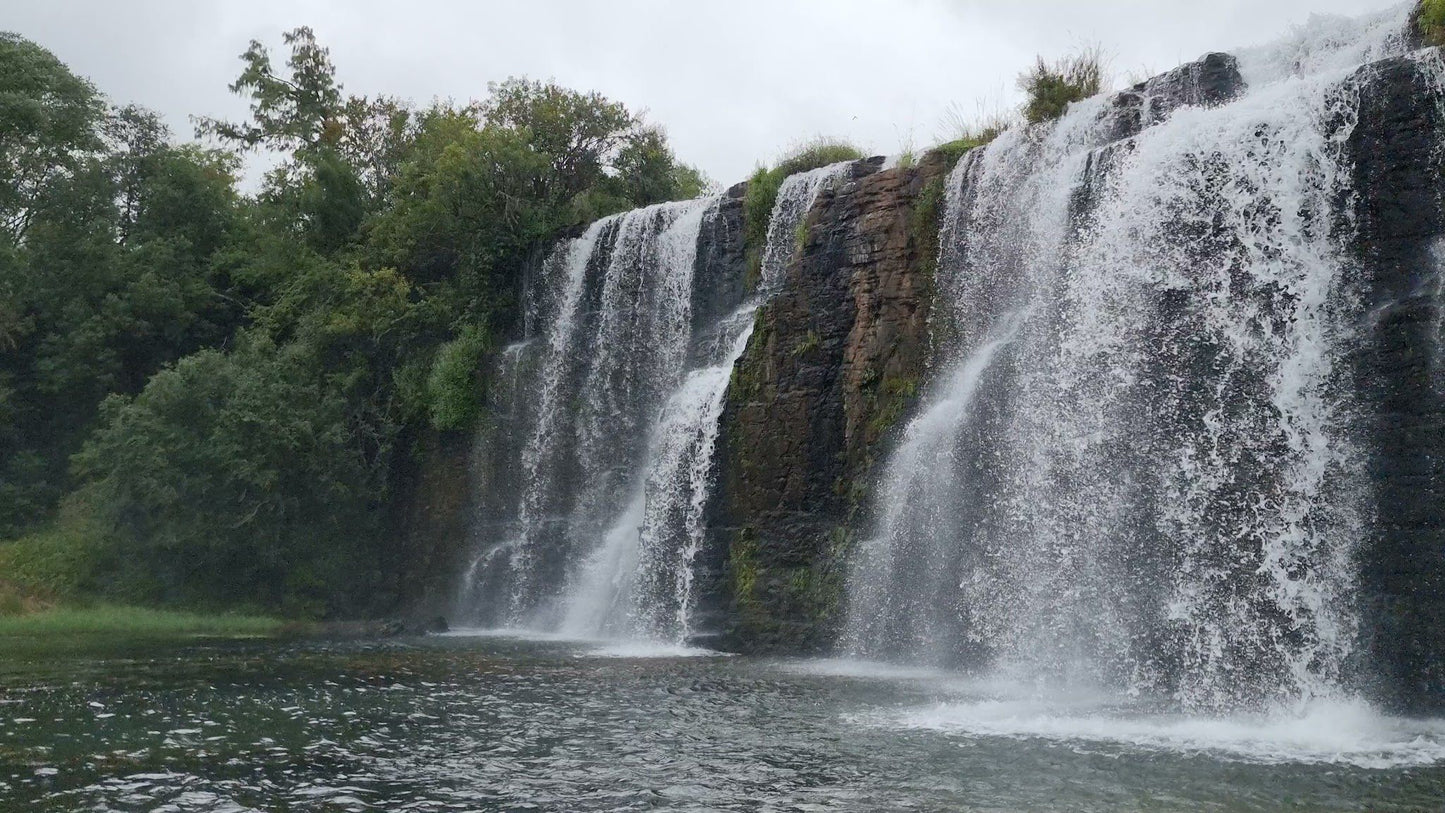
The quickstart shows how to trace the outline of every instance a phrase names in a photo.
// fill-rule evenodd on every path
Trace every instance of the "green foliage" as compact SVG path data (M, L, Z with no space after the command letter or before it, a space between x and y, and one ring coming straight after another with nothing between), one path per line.
M272 617L229 614L204 614L101 604L93 606L56 608L21 615L0 613L0 637L46 637L88 635L121 636L131 638L216 637L251 637L276 635L286 628L285 622Z
M560 230L604 214L706 191L712 182L675 158L662 130L603 96L517 78L500 83L485 101L417 109L402 100L345 95L327 50L303 27L283 36L288 59L276 66L266 45L252 41L231 90L248 99L251 114L240 122L199 119L197 130L220 149L175 142L155 115L135 107L114 109L45 50L11 34L0 37L0 330L0 540L1 602L14 607L42 595L209 607L257 607L299 616L375 612L395 604L400 555L385 533L405 450L434 429L462 429L475 422L484 389L483 356L520 321L517 306L525 262ZM237 152L264 149L282 158L254 197L237 192Z
M798 344L793 348L792 354L795 358L806 354L816 349L820 346L820 337L814 330L809 330Z
M469 428L475 421L480 413L482 394L480 382L482 360L489 347L484 333L476 329L468 329L462 335L440 347L426 382L426 392L432 426L440 430L459 430Z
M0 536L13 535L45 515L70 485L66 460L77 449L107 392L137 392L151 373L186 353L224 338L241 318L240 310L222 291L227 282L212 275L209 258L229 239L239 211L230 156L192 147L170 147L164 128L150 114L125 108L96 121L95 140L107 149L76 163L69 172L54 178L39 194L20 246L0 250L0 335L0 411L7 421L0 431Z
M927 180L912 207L909 224L911 240L917 252L917 268L923 280L931 286L937 270L940 226L945 204L947 178L956 164L967 152L984 145L1001 131L984 131L938 145L928 152L929 160L941 160L943 167Z
M96 574L105 568L107 558L103 542L94 526L82 512L68 510L51 524L13 541L0 544L0 573L30 594L69 600L96 590Z
M939 232L944 207L948 173L940 173L929 179L914 202L910 217L910 236L918 254L918 270L931 285L937 271ZM944 155L951 159L950 164L956 163L962 152L955 154L948 150Z
M766 242L770 217L783 181L791 175L843 161L865 158L861 151L846 143L825 139L816 139L791 152L771 169L759 167L750 178L744 199L744 241L747 258L748 286L755 286L760 278L762 255Z
M1427 45L1438 46L1445 45L1445 0L1420 0L1414 12L1415 24L1422 38Z
M289 75L278 75L274 70L268 49L260 41L252 40L241 58L245 68L229 90L251 98L251 121L236 123L206 118L198 118L198 132L250 149L263 146L285 151L310 151L338 140L337 119L342 107L341 87L335 82L335 71L326 48L319 46L310 27L300 27L283 35L284 42L292 50L286 64Z
M752 617L760 616L764 612L757 595L758 583L760 570L759 553L755 537L750 529L743 529L738 532L729 548L728 570L731 594L745 623Z
M719 191L719 185L704 172L690 165L679 163L674 165L671 171L672 188L671 199L683 200L692 199L714 194Z
M968 152L991 141L997 135L996 133L987 138L981 137L966 137L943 143L936 146L929 150L930 154L941 155L944 161L950 168Z
M871 402L869 411L871 416L868 425L869 436L876 440L894 426L916 399L919 389L919 382L916 378L894 377L885 377L874 393L870 394Z
M1040 56L1032 68L1019 77L1018 86L1027 96L1023 111L1026 120L1031 124L1057 119L1064 114L1069 104L1095 95L1102 91L1104 80L1103 56L1099 48L1092 48L1050 64Z
M12 33L0 32L0 133L0 242L18 245L24 237L47 189L80 167L101 145L96 128L105 108L92 84L74 75L49 51Z
M570 197L595 183L610 159L629 142L645 141L655 145L652 132L636 133L638 119L620 103L610 101L598 93L579 93L549 82L513 78L489 86L490 98L481 108L488 123L527 133L529 142L537 152L550 158L557 188L547 190L553 193L560 191Z
M230 354L205 350L156 375L135 399L112 395L103 405L100 425L74 463L88 484L81 495L116 551L115 593L134 600L232 604L249 602L305 614L361 607L377 576L355 566L370 560L368 503L378 497L384 476L361 434L372 428L357 423L344 389L315 377L316 364L303 347L277 348L259 339Z

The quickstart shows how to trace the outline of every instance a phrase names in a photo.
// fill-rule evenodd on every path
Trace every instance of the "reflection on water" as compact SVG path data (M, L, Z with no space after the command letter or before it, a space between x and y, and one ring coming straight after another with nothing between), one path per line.
M601 644L471 635L388 643L206 645L0 664L0 810L227 811L366 811L709 809L736 810L1152 810L1437 810L1445 796L1440 727L1432 723L1388 721L1360 709L1326 709L1293 723L1131 716L1086 697L1049 705L955 677L844 662L774 663L695 651L629 650Z

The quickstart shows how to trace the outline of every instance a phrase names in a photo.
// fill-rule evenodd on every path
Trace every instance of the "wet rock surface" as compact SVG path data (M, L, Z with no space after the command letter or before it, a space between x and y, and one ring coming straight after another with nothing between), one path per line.
M1445 709L1445 492L1445 349L1441 347L1445 305L1442 299L1442 171L1440 145L1445 122L1425 74L1413 58L1399 58L1375 65L1362 74L1360 114L1347 146L1355 167L1357 235L1355 248L1363 273L1366 321L1353 367L1362 396L1376 506L1374 533L1360 549L1363 618L1371 667L1382 675L1378 694L1402 712Z
M925 242L936 239L934 228L916 223L914 207L928 184L948 172L945 158L934 155L912 167L881 170L879 161L858 163L851 179L820 196L806 222L781 291L759 313L750 346L735 368L719 440L718 491L713 504L708 572L712 578L709 605L725 646L750 651L813 651L827 646L839 621L847 552L860 524L874 464L916 396L927 359L931 275L924 266Z

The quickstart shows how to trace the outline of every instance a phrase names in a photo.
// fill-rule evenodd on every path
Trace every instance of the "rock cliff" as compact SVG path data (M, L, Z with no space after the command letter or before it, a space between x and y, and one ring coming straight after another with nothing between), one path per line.
M1357 383L1365 398L1362 436L1370 439L1370 479L1375 489L1376 511L1373 533L1360 550L1361 591L1372 672L1383 677L1377 693L1402 711L1438 710L1445 702L1445 492L1445 349L1441 345L1445 311L1441 288L1445 285L1445 216L1441 216L1443 115L1428 89L1429 77L1416 58L1398 58L1371 67L1359 76L1361 109L1347 146L1354 166L1356 241L1367 314L1362 343L1353 361Z
M838 619L848 548L860 525L874 464L915 397L926 371L932 257L937 225L931 221L950 162L943 153L931 153L915 166L881 169L881 158L855 164L848 182L823 193L804 224L781 291L759 313L750 345L734 371L720 430L717 484L711 515L711 605L727 647L750 651L814 651L830 643Z

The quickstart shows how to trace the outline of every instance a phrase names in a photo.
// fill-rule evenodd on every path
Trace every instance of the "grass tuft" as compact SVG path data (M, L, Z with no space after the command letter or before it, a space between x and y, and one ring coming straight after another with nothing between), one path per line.
M1416 27L1425 43L1432 46L1440 46L1445 45L1445 0L1421 0L1416 8L1414 15Z
M1062 116L1070 104L1093 96L1102 91L1105 81L1104 58L1100 47L1090 47L1077 54L1049 63L1039 56L1034 66L1019 77L1017 86L1028 96L1022 112L1030 125L1056 119Z

